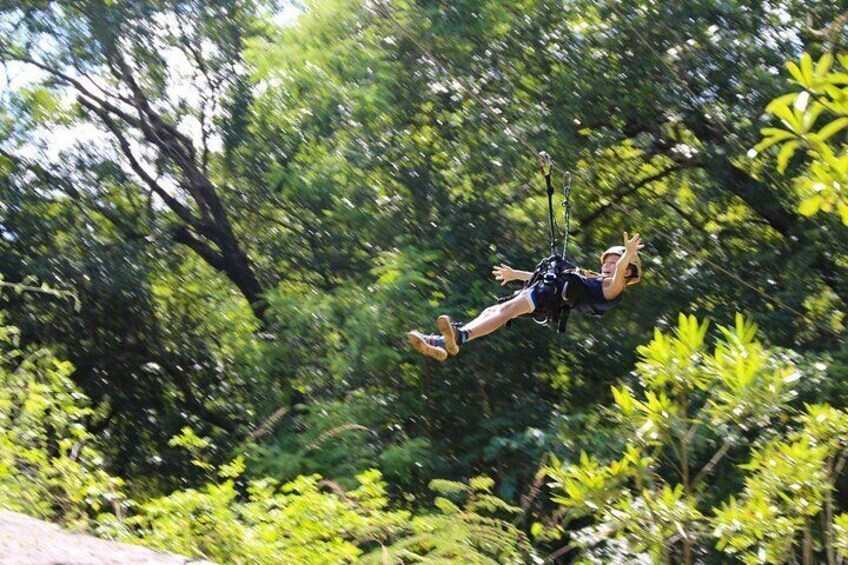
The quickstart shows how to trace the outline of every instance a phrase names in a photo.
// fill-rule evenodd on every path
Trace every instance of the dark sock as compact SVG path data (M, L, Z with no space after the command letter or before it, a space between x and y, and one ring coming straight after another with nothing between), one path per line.
M460 330L462 329L458 330L459 338L459 345L463 345L467 340L468 342L469 332L466 330Z
M426 340L429 345L434 346L445 348L445 340L443 336L434 334L430 334L426 336Z

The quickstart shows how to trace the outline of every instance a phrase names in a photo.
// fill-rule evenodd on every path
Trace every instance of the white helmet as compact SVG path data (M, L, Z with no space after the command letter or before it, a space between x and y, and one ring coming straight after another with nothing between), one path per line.
M627 286L638 284L640 282L642 273L642 263L637 253L630 262L628 266L633 267L634 274L627 278ZM612 246L602 253L600 259L602 264L604 263L608 255L613 254L621 256L625 255L626 249L624 246Z

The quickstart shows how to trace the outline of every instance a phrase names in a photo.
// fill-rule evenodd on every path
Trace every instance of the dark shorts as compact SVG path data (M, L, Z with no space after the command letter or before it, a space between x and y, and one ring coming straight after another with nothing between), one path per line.
M530 289L527 298L533 307L532 311L545 314L556 312L563 307L564 303L568 303L570 308L580 309L581 306L588 306L590 290L585 278L575 273L567 273L558 277L556 281L547 283L540 281L534 284ZM562 295L567 283L566 297Z

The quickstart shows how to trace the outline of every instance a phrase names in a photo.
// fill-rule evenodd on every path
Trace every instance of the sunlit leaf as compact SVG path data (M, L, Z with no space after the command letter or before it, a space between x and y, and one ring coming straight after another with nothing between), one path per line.
M790 141L782 146L777 159L779 173L784 173L788 165L790 159L798 148L800 143L796 141Z

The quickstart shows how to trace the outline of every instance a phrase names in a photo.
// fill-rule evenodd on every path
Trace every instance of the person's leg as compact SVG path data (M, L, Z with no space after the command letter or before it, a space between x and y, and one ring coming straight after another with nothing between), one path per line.
M514 298L508 301L488 307L473 320L460 328L460 332L468 332L464 341L469 341L486 335L498 329L514 318L534 311L535 305L531 296L532 289L525 289Z
M415 349L424 354L443 362L449 353L456 356L460 345L471 340L493 332L514 318L535 311L535 305L531 289L525 289L515 297L503 303L492 305L481 312L475 319L458 329L453 326L449 317L445 315L440 316L437 321L437 325L442 335L430 334L422 334L416 331L412 331L407 334L409 342Z

